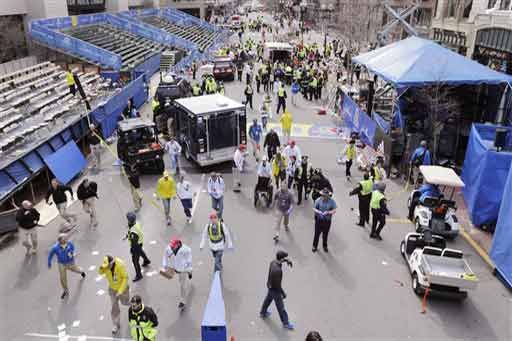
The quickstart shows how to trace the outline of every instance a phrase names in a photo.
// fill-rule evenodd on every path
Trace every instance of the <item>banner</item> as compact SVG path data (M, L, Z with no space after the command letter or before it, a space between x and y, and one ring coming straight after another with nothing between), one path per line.
M360 135L360 139L366 144L370 145L374 147L375 139L375 132L378 125L362 110L359 107L348 95L344 95L340 115L343 117L346 124L350 129L359 133Z

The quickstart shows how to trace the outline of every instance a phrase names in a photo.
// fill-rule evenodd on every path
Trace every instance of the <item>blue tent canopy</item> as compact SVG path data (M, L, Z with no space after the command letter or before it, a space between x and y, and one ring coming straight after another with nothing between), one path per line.
M493 70L474 61L443 47L432 41L416 37L411 37L357 56L352 59L354 63L363 65L381 78L399 88L418 86L426 86L439 83L451 85L493 84L508 83L512 81L511 76Z

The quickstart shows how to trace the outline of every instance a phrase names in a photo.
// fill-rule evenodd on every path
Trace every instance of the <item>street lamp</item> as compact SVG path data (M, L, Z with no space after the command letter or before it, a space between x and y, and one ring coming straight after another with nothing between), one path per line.
M301 41L302 45L304 43L303 39L304 25L304 16L307 9L307 2L305 1L301 1L299 5L300 9L300 19L299 24L301 35Z

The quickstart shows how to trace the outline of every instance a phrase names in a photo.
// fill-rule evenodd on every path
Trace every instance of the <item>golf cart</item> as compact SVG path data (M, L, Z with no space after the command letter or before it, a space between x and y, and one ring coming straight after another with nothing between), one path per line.
M427 197L420 203L421 192L418 190L413 190L409 197L407 206L410 211L413 206L413 213L412 217L415 225L416 232L421 233L427 228L431 230L433 234L440 235L447 238L453 239L459 235L459 223L455 213L457 208L453 197L456 189L465 186L463 182L453 169L439 166L420 166L420 172L424 179L425 183L439 186L440 191L446 194L448 186L452 189L449 199L446 199L443 194L439 197Z
M429 294L451 298L464 299L468 296L466 291L477 287L478 280L466 261L461 251L452 249L446 248L446 243L443 237L432 234L430 230L426 230L425 233L408 233L405 237L400 246L400 251L408 266L412 279L412 288L417 295L423 295L426 289L429 288Z
M139 118L133 118L125 120L119 122L117 130L118 137L117 146L117 151L119 159L124 163L129 165L136 164L141 174L162 174L165 168L163 157L164 151L158 139L155 129L155 123Z

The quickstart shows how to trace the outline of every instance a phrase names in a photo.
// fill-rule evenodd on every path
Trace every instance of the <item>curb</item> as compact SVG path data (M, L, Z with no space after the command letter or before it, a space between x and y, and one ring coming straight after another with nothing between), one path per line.
M473 248L480 256L484 261L491 269L491 270L495 270L495 266L488 254L472 237L468 234L463 226L461 226L462 228L460 232L462 236Z

